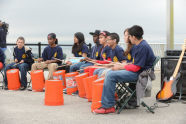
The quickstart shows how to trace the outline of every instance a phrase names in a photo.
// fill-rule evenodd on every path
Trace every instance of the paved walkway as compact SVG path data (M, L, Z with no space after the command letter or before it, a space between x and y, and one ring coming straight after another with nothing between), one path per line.
M20 91L5 91L0 89L0 124L74 124L72 123L79 124L111 124L115 123L120 124L186 124L186 105L181 102L177 102L171 103L169 107L155 109L155 114L152 114L146 111L146 108L141 107L137 109L129 110L123 110L120 115L113 113L115 114L99 115L94 115L91 111L91 103L84 99L77 97L79 96L74 96L64 95L64 106L46 106L42 103L44 103L44 92ZM160 72L156 72L157 78L153 83L152 97L143 99L150 105L152 105L156 102L155 100L155 96L159 89L160 83ZM159 106L164 106L164 104L158 103Z

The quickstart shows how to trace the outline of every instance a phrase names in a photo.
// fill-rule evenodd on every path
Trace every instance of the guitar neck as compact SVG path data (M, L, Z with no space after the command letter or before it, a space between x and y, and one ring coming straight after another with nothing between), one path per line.
M178 61L175 69L173 74L173 78L176 78L177 74L179 69L184 55L185 49L182 49L182 51L180 57Z

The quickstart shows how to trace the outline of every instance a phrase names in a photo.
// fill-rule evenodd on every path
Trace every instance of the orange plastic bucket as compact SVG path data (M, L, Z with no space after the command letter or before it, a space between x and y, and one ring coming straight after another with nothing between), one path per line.
M62 105L64 104L63 93L63 86L60 80L46 80L45 87L45 97L44 101L45 105L51 106L55 106Z
M96 109L101 107L101 100L103 88L104 80L104 78L100 78L98 79L94 81L93 80L92 89L92 100L91 111L95 110Z
M21 86L19 74L19 69L11 69L6 72L7 76L8 88L10 90L18 90L20 87Z
M85 68L84 71L84 72L88 72L90 77L91 76L92 76L95 70L96 69L98 68L95 68L99 66L89 66Z
M56 80L61 80L62 82L63 88L66 88L66 83L65 74L65 70L59 70L55 72L53 72L53 79Z
M97 79L97 75L95 75L93 76L87 77L83 79L85 91L86 93L86 97L90 103L92 100L92 85L93 81Z
M44 80L45 82L43 70L34 70L36 71L31 71L31 75L32 85L32 90L38 92L43 91L44 85Z
M75 80L75 76L76 76L80 73L76 72L70 72L72 73L68 73L65 75L66 81L67 94L70 95L78 90L77 88L77 84Z
M78 89L78 93L80 97L85 98L86 96L84 85L83 80L84 78L88 77L88 73L84 73L80 74L76 76L75 77L75 81L76 79Z

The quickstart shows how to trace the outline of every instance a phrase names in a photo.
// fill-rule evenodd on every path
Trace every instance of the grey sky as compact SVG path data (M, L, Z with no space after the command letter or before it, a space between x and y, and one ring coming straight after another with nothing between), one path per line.
M73 43L73 34L78 31L82 32L85 34L87 42L91 42L92 38L89 34L90 31L94 31L96 29L107 30L111 32L115 32L119 33L121 37L121 41L123 41L123 33L124 29L133 25L136 24L140 25L144 28L145 34L144 36L147 41L152 42L166 42L166 0L0 0L0 19L9 23L10 27L8 38L8 42L14 42L18 36L22 35L30 42L46 41L46 37L48 33L53 32L57 34L59 41L63 41L65 43ZM175 16L175 42L183 42L183 39L186 38L185 21L186 23L186 7L186 0L174 0Z

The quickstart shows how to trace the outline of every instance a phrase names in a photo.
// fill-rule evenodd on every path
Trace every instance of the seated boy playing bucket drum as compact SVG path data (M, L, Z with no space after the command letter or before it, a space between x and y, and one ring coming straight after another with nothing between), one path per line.
M56 35L55 33L51 33L49 34L48 35L48 44L50 44L46 47L45 48L42 54L42 58L40 58L38 59L38 63L34 63L32 66L32 71L35 70L42 70L46 68L48 68L49 72L48 77L49 80L53 79L53 71L54 73L57 69L58 65L62 64L60 63L62 62L58 61L63 59L63 54L62 49L61 47L57 45L58 39L57 41Z
M8 90L7 85L8 85L7 78L6 74L7 70L11 69L15 69L15 68L19 69L21 76L21 81L20 79L21 85L20 90L25 90L27 86L27 71L30 70L31 66L34 61L32 58L32 53L30 48L25 46L25 41L24 37L19 37L17 40L17 45L14 49L14 53L13 54L14 58L14 62L12 63L7 65L4 70L5 78L5 85L4 89L7 90Z

